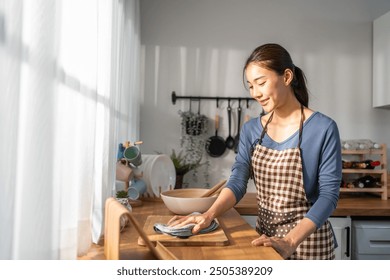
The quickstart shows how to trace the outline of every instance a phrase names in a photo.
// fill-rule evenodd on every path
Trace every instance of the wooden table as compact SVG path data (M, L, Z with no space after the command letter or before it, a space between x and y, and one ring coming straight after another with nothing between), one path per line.
M229 246L191 247L168 247L179 259L229 259L233 260L237 259L282 259L272 248L258 247L251 247L250 242L259 235L243 220L240 215L257 215L256 193L247 193L241 201L231 210L226 213L219 219L227 234L229 241ZM336 217L340 216L386 218L390 218L390 199L386 200L382 200L378 197L367 196L363 197L355 196L341 195L338 205L332 216ZM128 227L122 232L121 239L121 259L155 259L147 248L137 245L138 234L133 227ZM141 225L143 226L146 220L149 215L172 215L161 201L144 201L142 206L133 208L133 213ZM93 244L86 255L79 257L79 259L105 259L103 251L103 241L99 244Z
M229 240L229 244L224 246L194 246L168 247L171 252L179 259L188 260L279 260L283 258L271 247L255 247L251 245L251 241L259 236L257 232L245 221L235 209L231 209L217 219ZM137 242L139 236L137 231L130 224L121 232L120 253L120 259L129 259L146 260L155 259L154 255L145 247L138 245ZM174 215L165 206L162 201L143 201L143 206L133 207L133 214L143 228L146 219L150 215ZM80 259L105 259L103 249L102 243L98 245L94 244L87 255L78 258Z

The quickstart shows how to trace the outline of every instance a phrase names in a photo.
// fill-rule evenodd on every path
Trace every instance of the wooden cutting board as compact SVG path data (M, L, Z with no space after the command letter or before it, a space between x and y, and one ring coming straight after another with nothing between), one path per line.
M169 246L225 246L229 244L229 241L224 231L221 226L212 232L190 236L189 238L183 239L169 235L164 234L156 233L153 227L155 223L162 223L166 224L173 216L150 215L147 219L144 226L143 230L148 237L151 242L158 241L164 245ZM140 236L138 239L138 244L144 246L145 244Z

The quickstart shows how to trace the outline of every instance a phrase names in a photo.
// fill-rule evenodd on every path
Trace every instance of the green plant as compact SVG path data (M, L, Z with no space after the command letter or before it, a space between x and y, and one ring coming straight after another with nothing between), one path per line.
M128 193L126 191L122 190L121 191L117 191L116 196L116 198L128 198Z
M204 164L205 164L205 162L201 163L201 158L198 159L194 162L188 162L188 158L187 160L185 156L183 156L183 150L182 150L177 154L175 150L173 148L170 157L174 165L176 172L177 175L183 175L187 173L192 170L196 169Z
M205 150L206 138L208 130L208 119L206 116L199 113L194 113L190 111L182 112L184 111L177 111L181 118L181 135L180 144L181 150L177 153L173 148L170 156L175 168L177 177L175 188L181 188L184 175L191 171L193 176L193 181L197 181L198 173L198 169L204 165L207 167L204 170L204 178L208 181L208 172L209 162L207 159L202 161Z
M180 144L184 154L183 159L184 163L189 164L199 164L202 158L205 151L206 138L208 130L208 118L204 115L198 113L196 114L190 111L182 112L184 111L178 111L181 118L181 140Z
M198 113L194 113L190 111L179 111L179 116L180 114L181 118L182 133L186 135L192 136L196 136L201 135L207 133L208 127L208 118L204 115Z

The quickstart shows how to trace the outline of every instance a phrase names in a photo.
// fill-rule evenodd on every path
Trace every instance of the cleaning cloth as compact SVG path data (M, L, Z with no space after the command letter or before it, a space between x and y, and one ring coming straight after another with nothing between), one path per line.
M154 223L154 228L155 232L165 234L171 235L180 238L187 238L193 235L192 230L195 225L194 223L188 224L180 228L178 228L172 227L162 223L156 223L155 225ZM218 224L214 219L209 226L199 231L200 234L211 232L218 228L219 226ZM200 214L198 213L191 213L194 214Z

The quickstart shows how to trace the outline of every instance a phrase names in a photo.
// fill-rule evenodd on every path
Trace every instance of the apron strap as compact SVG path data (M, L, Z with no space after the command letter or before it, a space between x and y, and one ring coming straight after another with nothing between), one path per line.
M264 136L267 131L268 125L271 121L273 117L274 112L273 110L268 120L265 125L260 137L258 143L259 144L261 145L262 141Z
M254 151L257 145L257 144L261 145L263 138L267 130L268 125L272 119L274 114L273 110L266 124L265 125L260 137L254 141L251 146L250 153L251 158L253 157ZM255 179L254 172L251 160L250 161L250 170L249 175L250 173L250 178L254 180L255 185L256 185L256 181ZM260 120L261 122L261 119Z
M264 127L260 136L252 145L251 148L251 156L253 156L253 154L255 147L257 144L261 145L266 132L267 132L268 125L272 120L274 112L273 110L272 112ZM302 140L302 138L303 124L305 119L304 112L304 108L302 104L301 107L301 115L299 131L299 137L298 148L300 148Z
M305 119L304 116L304 108L302 104L301 107L301 118L300 123L299 134L299 138L298 147L299 149L301 144L302 138L302 134L304 119Z

